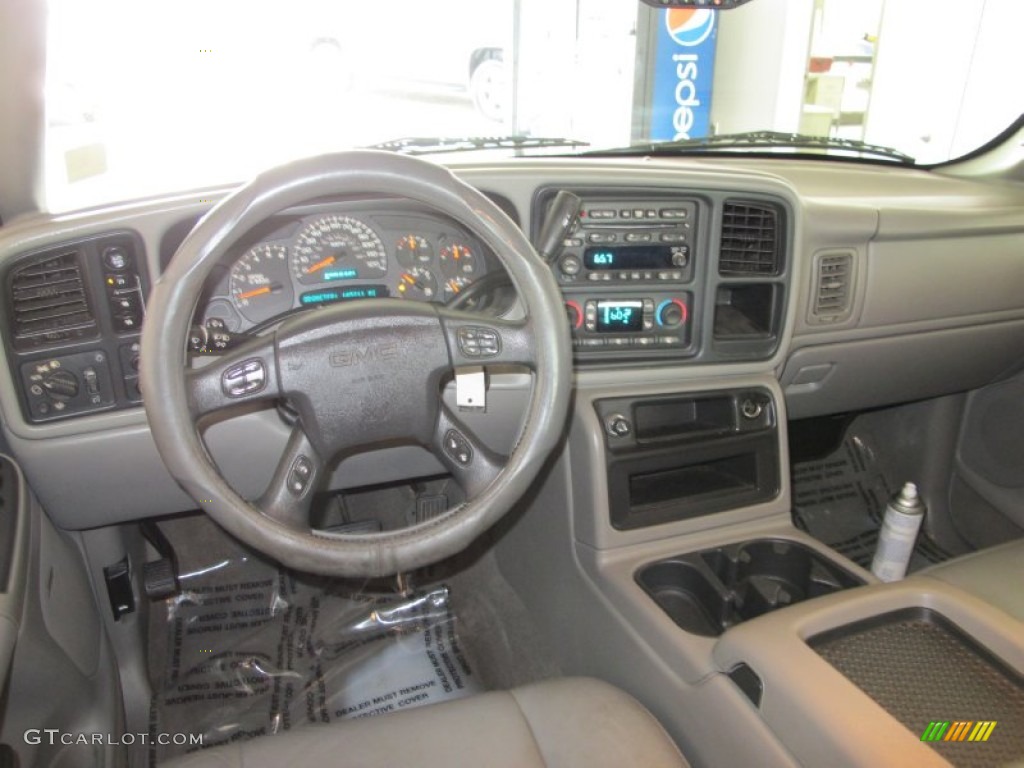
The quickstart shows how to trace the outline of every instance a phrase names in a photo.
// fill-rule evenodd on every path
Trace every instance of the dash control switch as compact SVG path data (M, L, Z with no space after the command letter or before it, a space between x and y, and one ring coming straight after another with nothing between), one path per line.
M106 353L100 350L42 359L25 363L19 369L28 407L28 419L33 422L43 422L83 413L109 408L115 404L115 396L110 369Z

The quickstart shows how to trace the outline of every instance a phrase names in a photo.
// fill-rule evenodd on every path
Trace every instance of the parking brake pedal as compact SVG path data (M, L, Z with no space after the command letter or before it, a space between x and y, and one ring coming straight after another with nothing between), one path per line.
M150 600L160 600L177 595L180 591L177 560L173 547L156 524L151 522L145 522L140 525L143 534L161 557L155 561L146 562L143 566L143 582L145 593Z

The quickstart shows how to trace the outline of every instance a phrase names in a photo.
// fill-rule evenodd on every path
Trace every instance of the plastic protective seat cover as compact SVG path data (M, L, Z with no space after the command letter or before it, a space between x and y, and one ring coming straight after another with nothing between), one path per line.
M320 727L305 727L284 733L195 752L162 765L175 768L275 768L323 765L368 768L404 765L431 768L435 766L488 766L492 768L515 768L583 766L590 768L677 768L688 765L656 719L633 698L606 683L588 678L559 678L508 691L493 692L411 710Z

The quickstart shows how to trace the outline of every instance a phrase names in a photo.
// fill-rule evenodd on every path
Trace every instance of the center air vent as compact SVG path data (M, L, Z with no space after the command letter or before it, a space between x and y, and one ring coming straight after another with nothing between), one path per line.
M782 229L779 210L774 206L766 203L738 201L727 201L723 208L719 265L719 274L723 276L777 276L782 267Z
M14 345L18 350L29 349L96 334L96 321L87 301L85 283L79 251L69 251L63 253L45 255L15 269L10 277L9 288L12 327L14 331Z

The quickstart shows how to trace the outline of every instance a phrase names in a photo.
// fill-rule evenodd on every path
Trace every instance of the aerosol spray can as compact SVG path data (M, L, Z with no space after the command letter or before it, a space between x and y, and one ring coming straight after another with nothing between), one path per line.
M887 505L875 555L870 570L882 581L890 582L902 579L905 575L915 543L925 512L925 507L918 494L916 484L908 482L896 496Z

